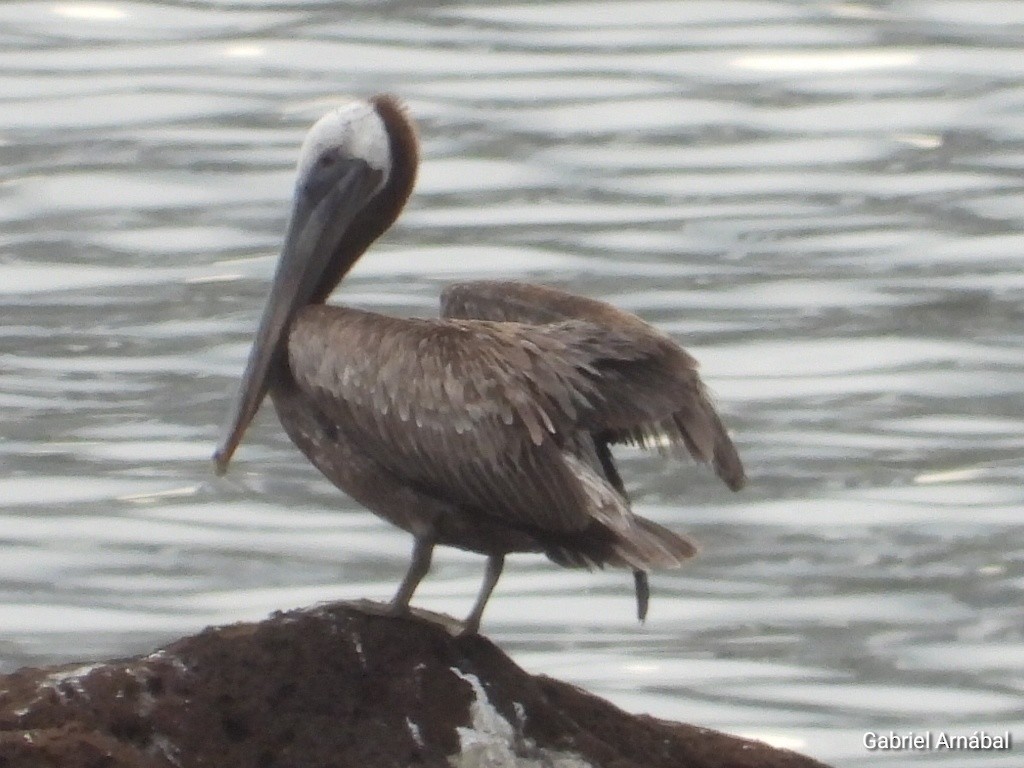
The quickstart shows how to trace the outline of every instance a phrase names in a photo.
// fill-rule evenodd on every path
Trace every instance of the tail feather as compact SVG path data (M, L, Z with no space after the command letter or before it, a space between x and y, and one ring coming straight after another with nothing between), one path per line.
M616 537L612 547L612 553L615 557L609 564L641 570L660 568L668 569L681 567L684 562L697 554L697 547L691 540L644 518L633 516L631 530Z
M677 568L697 553L697 547L689 539L651 521L633 514L623 485L606 442L599 441L575 447L578 453L564 451L563 457L580 483L589 504L589 512L595 524L573 535L572 540L562 544L550 543L546 555L556 563L565 567L593 569L608 566L628 568L633 571L637 613L640 623L645 621L649 607L650 589L647 570L653 568ZM688 434L680 428L680 434L686 439Z
M607 566L631 569L635 571L678 568L698 552L696 545L689 539L651 521L632 515L628 530L613 530L602 526L587 534L577 534L571 543L549 545L545 552L549 559L564 567L594 569Z
M653 568L677 568L697 552L695 545L688 539L662 526L633 514L624 493L617 490L605 476L585 461L569 452L563 452L562 457L580 483L588 502L588 513L594 523L587 534L579 531L565 546L553 545L548 553L552 560L566 566L592 568L607 565L642 570Z

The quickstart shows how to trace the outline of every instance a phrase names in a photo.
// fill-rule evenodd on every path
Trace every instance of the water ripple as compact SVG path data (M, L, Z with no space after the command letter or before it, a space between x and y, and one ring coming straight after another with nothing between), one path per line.
M801 5L741 0L706 3L594 0L526 4L204 3L94 1L0 5L4 89L0 105L0 291L6 310L0 333L0 666L127 655L212 623L258 618L272 610L337 598L389 598L407 561L409 541L324 483L296 452L269 413L260 415L227 478L213 478L208 460L233 382L242 367L285 224L296 149L309 122L350 95L389 89L406 97L422 128L424 168L409 211L339 291L338 300L397 314L432 315L445 282L488 276L537 280L612 301L656 323L695 352L750 470L750 486L735 497L702 469L623 449L620 459L640 513L694 536L703 552L682 572L654 574L651 618L637 626L628 574L559 571L537 556L511 558L484 626L527 667L587 686L628 708L751 734L845 765L900 766L905 756L864 752L865 729L1005 729L1022 721L1024 537L1020 451L1024 277L1019 267L1024 127L1020 4L1001 2ZM462 616L480 584L481 558L444 550L416 602ZM960 753L946 765L982 764Z

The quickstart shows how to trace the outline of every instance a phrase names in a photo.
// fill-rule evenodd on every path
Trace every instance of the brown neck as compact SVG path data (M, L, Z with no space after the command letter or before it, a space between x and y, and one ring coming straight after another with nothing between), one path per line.
M415 129L402 104L393 95L376 95L370 100L384 124L388 135L391 162L390 175L384 187L370 200L350 227L335 256L332 268L328 269L311 299L311 303L323 303L369 246L395 222L405 205L413 189L419 162L419 144Z

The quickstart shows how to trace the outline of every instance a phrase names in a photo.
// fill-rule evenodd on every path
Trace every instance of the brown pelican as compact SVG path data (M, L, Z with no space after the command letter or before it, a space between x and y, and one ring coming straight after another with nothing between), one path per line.
M740 459L697 373L697 361L667 336L635 316L605 303L542 286L511 282L471 282L449 286L441 296L441 319L405 319L324 302L367 248L394 223L412 191L418 165L418 140L410 119L396 99L385 95L343 106L314 124L301 148L293 207L281 256L243 378L214 461L222 474L268 392L284 429L300 450L335 485L380 516L414 535L412 563L389 608L396 613L407 613L414 590L429 570L434 545L444 544L483 554L488 558L484 583L463 629L474 634L509 552L540 552L561 566L575 567L621 566L633 570L641 621L647 610L647 569L677 567L696 552L688 539L632 513L608 446L618 443L683 450L711 466L730 488L739 490L745 479Z

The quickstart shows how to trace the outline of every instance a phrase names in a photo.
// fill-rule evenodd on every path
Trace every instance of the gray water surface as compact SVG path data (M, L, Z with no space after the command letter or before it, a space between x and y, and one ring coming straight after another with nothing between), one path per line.
M401 221L358 267L334 300L400 315L432 315L445 282L495 276L543 282L613 302L662 326L699 358L745 459L751 483L735 496L703 469L628 450L618 453L638 511L698 539L703 553L684 571L656 574L649 622L636 625L629 574L563 572L539 557L513 557L486 614L484 630L526 668L575 682L627 708L764 738L841 765L1020 766L1022 745L1013 754L867 752L864 731L1024 732L1024 472L1021 468L1024 382L1024 2L542 2L531 4L272 2L95 2L0 3L0 668L138 653L208 624L257 619L271 611L342 598L390 598L407 563L410 541L335 490L291 446L268 409L252 428L227 478L213 478L209 458L245 356L284 228L297 149L308 124L349 95L388 90L403 96L420 125L425 157L417 192ZM464 616L480 583L482 558L441 549L416 604Z

